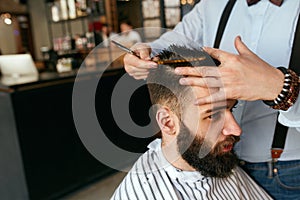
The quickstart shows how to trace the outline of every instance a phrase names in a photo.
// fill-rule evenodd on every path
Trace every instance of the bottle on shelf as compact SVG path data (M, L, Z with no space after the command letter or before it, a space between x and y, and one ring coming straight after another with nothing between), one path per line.
M105 5L104 0L92 0L91 2L90 0L88 6L90 7L91 11L92 14L97 15L105 15Z
M75 0L68 0L68 4L69 18L71 19L75 19L76 17L76 11Z
M87 5L86 0L76 0L76 12L77 16L86 16L87 14Z
M72 47L71 42L71 36L67 35L63 38L62 50L66 51L71 50Z
M95 41L93 32L88 32L85 34L87 41L87 48L94 48L95 46Z
M66 0L60 0L61 15L61 19L66 20L68 19L68 11L67 4Z
M52 19L54 22L58 22L60 19L60 13L59 15L60 11L60 4L59 6L58 2L54 2L54 3L51 7L51 11Z

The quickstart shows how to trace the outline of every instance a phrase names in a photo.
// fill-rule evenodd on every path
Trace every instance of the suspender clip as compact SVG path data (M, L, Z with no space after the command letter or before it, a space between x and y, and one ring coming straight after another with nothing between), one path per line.
M279 157L280 157L283 151L283 149L277 148L272 148L271 150L271 154L273 162L277 162Z

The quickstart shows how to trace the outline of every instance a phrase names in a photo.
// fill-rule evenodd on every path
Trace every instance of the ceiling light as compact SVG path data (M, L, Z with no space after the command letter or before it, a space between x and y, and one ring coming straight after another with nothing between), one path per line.
M1 18L4 22L5 24L9 25L13 24L12 23L11 15L8 13L3 13L2 15L1 13Z

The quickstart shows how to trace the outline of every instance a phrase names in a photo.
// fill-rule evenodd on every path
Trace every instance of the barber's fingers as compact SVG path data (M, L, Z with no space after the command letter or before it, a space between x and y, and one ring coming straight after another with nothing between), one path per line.
M151 48L148 44L142 43L138 43L134 45L131 49L143 60L149 60L147 61L151 60L150 53L151 55Z
M146 79L149 73L149 69L145 69L133 67L127 67L127 69L126 70L129 75L138 80L141 79Z
M137 75L133 77L137 80L146 80L146 79L148 75L149 74L144 74L146 75Z
M143 61L144 60L150 61L151 59L149 51L149 49L138 49L138 51L135 51L140 57Z
M143 63L139 63L133 66L134 65L126 65L125 68L126 66L126 71L129 73L136 73L143 72L147 72L151 69L152 69L154 68L148 65L150 64L145 63L147 64Z
M220 77L219 67L218 69L218 67L206 66L208 67L202 66L204 67L178 67L175 69L175 73L179 75L190 76L207 77Z
M149 69L156 68L157 66L158 65L154 62L146 60L141 59L135 56L130 54L126 54L124 58L124 67L127 73L137 79L139 78L141 72L145 74L148 73Z
M135 71L134 76L147 76L149 74L149 70L141 70L139 71Z
M219 49L208 47L203 47L203 48L209 55L215 59L216 59L222 63L223 62L229 59L233 54L223 51ZM234 43L235 47L239 54L240 55L251 56L255 55L242 41L240 36L237 36L235 39Z
M207 53L213 58L221 62L221 63L225 61L226 61L227 58L228 60L228 56L233 55L229 53L221 50L219 49L208 47L203 47L203 48L205 51Z
M223 87L223 84L221 79L216 77L205 77L201 78L193 76L188 76L190 77L182 78L180 80L180 84L185 85L197 86L201 87L205 87L212 88L216 87L218 88Z
M218 91L207 96L199 98L196 99L194 103L196 105L200 105L209 104L217 102L221 102L226 101L227 98L226 95L225 91L223 89L219 89Z
M145 72L140 72L128 73L130 76L137 80L144 79L146 79L148 77L149 71L143 71Z

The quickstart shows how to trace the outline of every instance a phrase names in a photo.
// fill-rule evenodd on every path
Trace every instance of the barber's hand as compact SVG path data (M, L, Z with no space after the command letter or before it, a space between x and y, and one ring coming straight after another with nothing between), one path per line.
M203 104L220 101L227 99L237 99L253 101L254 100L274 100L281 91L284 80L284 75L277 69L268 64L247 48L247 46L242 42L239 36L235 40L235 47L239 54L237 55L220 50L207 47L203 49L214 58L220 61L222 63L217 67L207 67L207 66L191 68L176 68L175 73L183 75L188 75L188 77L180 79L180 83L184 85L193 85L202 87L219 88L218 92L213 93L209 96L197 99L195 104Z
M126 54L124 58L124 66L126 71L129 75L134 77L136 79L146 79L148 75L149 71L149 69L158 67L157 66L157 64L151 60L150 56L151 50L150 46L144 43L138 43L131 48L136 54L140 56L140 59L136 56L130 54Z

